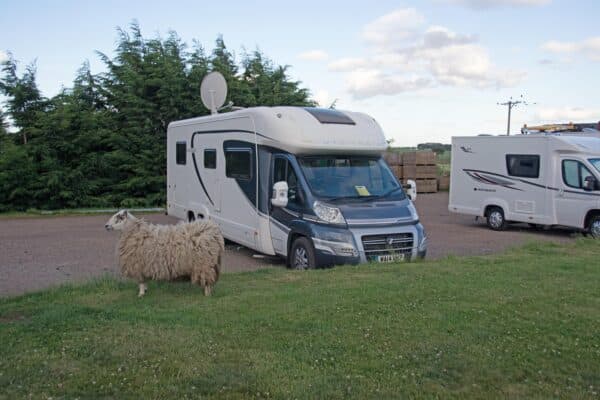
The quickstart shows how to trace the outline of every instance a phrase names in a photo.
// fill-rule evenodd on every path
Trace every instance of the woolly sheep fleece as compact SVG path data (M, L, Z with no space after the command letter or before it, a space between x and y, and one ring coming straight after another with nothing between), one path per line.
M122 274L137 281L140 285L140 297L144 294L146 287L144 283L147 279L158 280L172 280L183 277L189 277L192 283L202 287L206 296L210 295L213 287L219 278L222 254L224 250L224 240L217 225L211 221L205 220L188 223L180 223L176 225L155 225L134 217L126 212L121 214L121 219L125 219L117 248L117 253ZM118 217L118 212L111 220Z

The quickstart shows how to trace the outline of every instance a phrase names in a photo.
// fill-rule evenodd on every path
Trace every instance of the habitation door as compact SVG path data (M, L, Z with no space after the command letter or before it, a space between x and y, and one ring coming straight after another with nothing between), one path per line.
M199 149L200 155L199 159L201 160L198 166L198 168L202 170L201 174L205 177L207 193L210 193L213 209L216 213L220 213L221 209L221 190L219 169L223 169L223 167L218 167L224 164L223 150L219 151L214 144L209 144L204 147Z
M221 170L220 181L221 210L219 220L224 236L234 241L257 250L259 221L257 202L257 186L258 182L257 169L256 147L254 143L238 140L227 140L223 144L225 170Z

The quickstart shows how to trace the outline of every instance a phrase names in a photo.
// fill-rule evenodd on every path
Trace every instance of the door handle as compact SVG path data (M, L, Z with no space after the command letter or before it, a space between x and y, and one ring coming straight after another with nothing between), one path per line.
M564 189L559 189L558 195L561 197L564 197Z

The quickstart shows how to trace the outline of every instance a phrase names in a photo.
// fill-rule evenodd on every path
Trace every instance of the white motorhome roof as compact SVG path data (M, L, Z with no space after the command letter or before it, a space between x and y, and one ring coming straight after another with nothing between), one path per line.
M583 152L592 153L600 153L600 137L569 136L558 136L556 138L564 142L577 147Z
M221 121L226 122L229 127L235 119L250 119L254 126L254 131L258 134L256 138L258 143L284 149L295 154L324 152L365 153L379 154L387 148L384 134L378 123L371 117L365 114L356 112L297 107L282 106L280 107L258 107L173 122L169 124L169 129L200 124L205 125L218 126Z
M467 141L477 140L480 141L523 141L523 149L531 149L532 144L527 142L546 141L550 141L553 151L564 152L581 152L595 154L600 154L600 137L596 136L572 135L562 136L564 135L544 135L533 134L529 135L520 135L508 136L504 135L494 136L490 135L468 136L458 136L452 137L452 140Z

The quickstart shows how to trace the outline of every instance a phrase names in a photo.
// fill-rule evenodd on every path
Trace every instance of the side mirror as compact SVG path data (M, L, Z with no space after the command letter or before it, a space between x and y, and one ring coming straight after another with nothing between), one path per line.
M273 186L273 196L271 200L271 204L276 207L286 207L288 203L288 185L286 181L276 182Z
M595 189L596 187L596 179L592 176L587 176L584 180L583 185L583 189L586 191L591 191Z
M405 186L404 184L405 191L410 200L415 201L417 197L417 186L415 181L413 180L407 180Z

